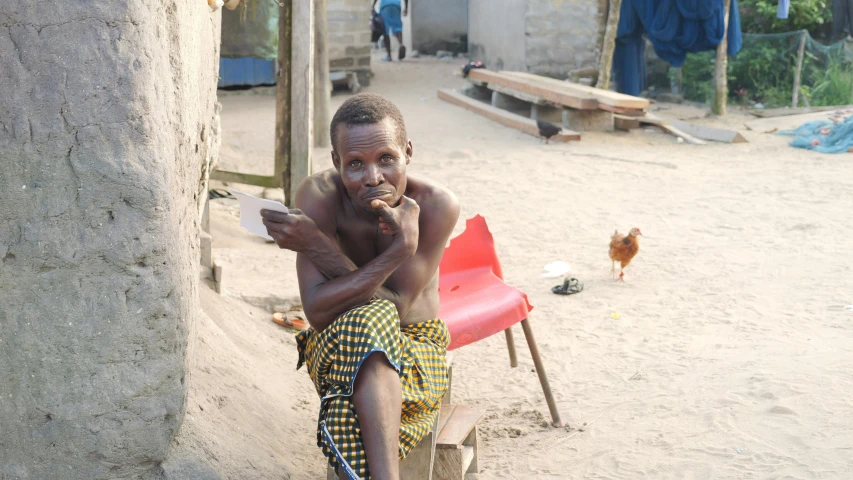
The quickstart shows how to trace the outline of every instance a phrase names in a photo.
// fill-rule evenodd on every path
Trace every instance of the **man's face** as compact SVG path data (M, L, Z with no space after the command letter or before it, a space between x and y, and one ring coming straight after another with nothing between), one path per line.
M397 204L407 187L406 168L412 154L412 145L409 140L405 145L400 145L396 125L389 117L378 123L352 126L338 125L336 150L332 152L333 163L341 176L342 181L354 206L366 212L373 212L370 202L378 198L394 208Z

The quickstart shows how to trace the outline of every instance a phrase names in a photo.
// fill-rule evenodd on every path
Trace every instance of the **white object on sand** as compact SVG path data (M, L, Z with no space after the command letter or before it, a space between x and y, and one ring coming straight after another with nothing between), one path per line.
M571 270L571 266L565 262L561 261L555 261L543 266L546 272L541 275L542 278L557 278L565 275Z
M233 189L228 190L239 200L240 208L240 225L250 233L260 236L270 241L274 240L267 234L267 230L263 223L260 211L264 209L288 213L288 208L281 203L277 201L259 198Z

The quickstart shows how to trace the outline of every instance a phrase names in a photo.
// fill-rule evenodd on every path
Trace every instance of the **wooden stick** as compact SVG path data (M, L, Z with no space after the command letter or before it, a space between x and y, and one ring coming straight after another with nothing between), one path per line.
M728 93L727 78L727 38L728 32L729 12L731 0L725 0L724 25L724 30L722 39L717 49L715 72L715 97L714 101L713 112L717 115L723 116L727 114L727 97Z
M326 10L327 0L315 0L315 50L314 69L315 73L314 86L314 145L318 147L330 147L330 135L329 130L331 113L330 108L331 83L329 77L328 32Z
M275 187L283 187L284 191L285 203L289 204L291 177L290 166L291 128L291 58L292 36L292 2L284 2L280 4L279 15L278 64L278 75L276 81L276 116L275 139L274 177Z
M797 64L792 95L792 108L797 108L799 101L799 92L800 88L805 46L808 33L807 30L803 30L801 36L797 58Z
M599 71L596 87L597 88L606 90L610 88L610 81L615 43L620 15L622 0L609 0L609 11L603 44L600 58Z
M291 124L290 175L290 196L284 197L288 206L293 206L293 196L298 185L312 173L311 156L313 146L314 42L314 1L293 1L292 6L292 18L291 91Z

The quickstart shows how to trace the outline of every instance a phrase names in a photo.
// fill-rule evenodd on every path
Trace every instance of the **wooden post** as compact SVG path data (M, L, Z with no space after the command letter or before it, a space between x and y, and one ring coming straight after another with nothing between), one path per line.
M599 71L596 88L605 89L610 89L610 81L615 43L619 22L622 0L610 0L609 11L601 53L599 67Z
M280 4L279 14L278 65L276 84L276 115L274 171L273 180L276 187L283 187L286 204L290 198L290 183L291 173L289 168L291 145L291 68L292 30L292 2L286 1Z
M728 93L727 80L727 38L728 32L729 12L731 0L725 0L724 25L724 30L722 39L717 49L715 72L715 95L713 109L713 113L722 116L726 115L727 111L727 97Z
M799 93L801 81L803 63L804 61L804 53L808 30L802 30L797 59L797 64L792 95L792 108L797 108L799 101Z
M292 35L290 71L291 75L290 94L290 155L288 167L289 177L289 186L285 184L285 201L288 206L293 206L293 196L300 182L312 174L311 153L313 146L313 127L314 33L314 1L294 1L290 2L292 11L291 26Z
M327 0L315 0L315 29L314 88L314 129L315 147L330 147L329 129L331 112L330 107L331 83L329 73L328 40L328 32L326 12Z

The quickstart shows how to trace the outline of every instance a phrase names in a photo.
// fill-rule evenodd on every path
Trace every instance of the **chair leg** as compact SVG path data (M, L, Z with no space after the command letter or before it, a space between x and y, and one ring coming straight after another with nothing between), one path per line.
M511 368L517 368L517 358L513 334L511 328L513 327L508 327L505 331L510 360Z
M524 319L521 323L532 357L549 409L552 419L552 426L559 427L563 426L544 368L539 353L533 334L532 329L529 323L529 319Z

